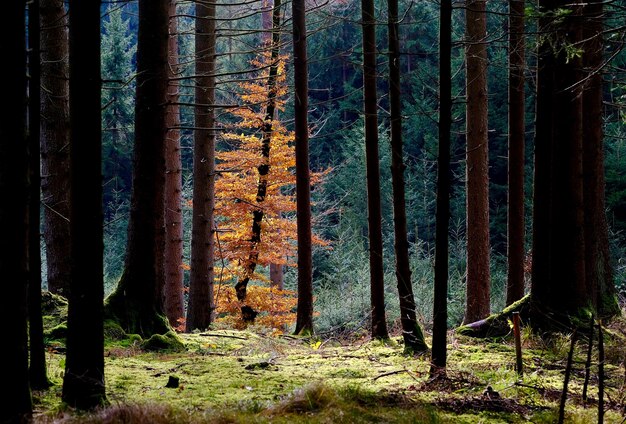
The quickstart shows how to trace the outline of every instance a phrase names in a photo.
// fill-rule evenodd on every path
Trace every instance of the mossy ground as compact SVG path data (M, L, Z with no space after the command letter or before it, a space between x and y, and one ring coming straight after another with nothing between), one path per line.
M387 343L362 339L343 341L290 337L272 337L245 331L217 330L199 334L179 335L187 350L180 352L146 352L139 337L111 341L106 348L106 379L108 400L112 406L95 414L79 415L63 407L60 400L64 358L58 349L48 353L49 375L55 385L48 391L35 393L37 419L42 422L153 422L157 423L194 422L346 422L440 422L444 423L555 422L569 341L565 336L546 341L526 331L524 339L524 377L519 381L514 369L514 348L507 338L494 342L472 339L451 333L449 337L448 381L429 381L429 357L411 357L404 355L400 336ZM626 395L624 362L626 355L623 339L607 340L607 411L604 422L622 422ZM567 408L567 422L596 422L597 368L592 369L589 406L584 406L581 402L585 349L582 343L578 348ZM178 388L164 388L172 374L181 380ZM500 394L498 399L489 399L483 394L488 385ZM115 413L130 417L124 421L114 421Z

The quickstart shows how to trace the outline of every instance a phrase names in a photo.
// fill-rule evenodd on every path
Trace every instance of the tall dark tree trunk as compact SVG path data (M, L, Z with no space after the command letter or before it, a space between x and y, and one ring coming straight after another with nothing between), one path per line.
M549 14L539 20L539 31L548 34L548 38L540 45L538 55L536 139L535 144L535 188L533 234L533 264L531 294L532 305L535 311L535 326L546 324L546 313L552 313L553 318L569 320L569 316L579 314L581 308L589 305L592 293L587 289L585 281L585 245L583 225L582 109L581 76L581 60L576 57L567 57L566 46L574 45L581 40L582 24L579 5L560 0L539 2L547 12L556 8L572 10L570 14L562 15L556 20Z
M29 382L28 362L27 305L28 280L28 169L26 131L26 52L25 1L12 1L3 5L3 17L6 21L0 27L0 56L6 61L0 68L0 78L7 83L3 90L3 99L8 106L0 116L0 200L0 273L3 283L3 292L0 298L0 319L7 324L3 336L4 341L0 354L0 363L9 370L12 377L8 390L3 391L0 423L26 422L32 413L32 406Z
M394 229L395 236L396 274L400 308L401 323L403 331L405 350L415 352L425 352L428 348L416 318L415 303L411 280L405 199L405 188L403 152L400 65L399 27L398 16L398 0L388 0L389 83L390 115L391 130L390 134L391 150L391 171L393 191Z
M170 0L169 7L169 38L168 42L169 60L169 73L167 123L166 153L165 162L166 167L165 182L165 234L164 273L165 277L164 296L164 311L172 328L182 324L178 321L184 317L183 280L183 271L182 267L183 255L182 189L182 171L180 137L180 108L177 104L179 100L179 85L173 78L179 73L178 56L178 29L176 13L177 0Z
M29 351L30 355L29 370L31 389L46 389L49 385L46 365L41 302L41 259L40 228L41 197L40 192L40 113L41 91L40 41L39 0L32 0L28 7L29 71L28 98L28 123L29 187L29 251L28 309L29 313Z
M473 322L486 317L490 312L490 271L489 210L488 149L488 129L487 122L488 106L487 91L486 4L485 0L466 0L466 90L467 94L466 121L467 158L466 167L467 189L467 275L465 323Z
M193 198L191 269L189 304L186 327L187 331L208 328L212 320L213 306L214 256L215 245L214 226L215 192L215 93L216 29L215 25L216 7L214 3L196 3L196 73L199 77L196 82L195 96L195 121L193 175L194 179Z
M306 8L304 0L294 0L292 4L294 64L295 100L294 105L295 113L296 188L297 212L298 257L298 302L295 334L313 331L312 244L311 225L312 218L311 211L309 155L308 99L308 69L306 19Z
M44 238L46 246L47 282L50 291L67 297L71 271L70 256L68 250L70 243L70 205L69 201L70 183L69 114L68 55L67 15L63 0L41 0L40 6L41 14L41 72L42 78L41 127L42 189L44 209Z
M240 302L245 302L247 286L257 266L259 254L258 245L261 240L261 225L264 215L262 204L265 200L268 183L267 177L270 171L270 157L272 129L276 111L276 97L279 55L280 46L281 0L275 0L272 21L272 40L270 46L270 56L269 73L267 85L267 91L268 95L264 121L261 128L262 138L260 152L264 162L258 167L258 181L256 199L256 204L260 207L253 211L249 254L244 265L244 274L238 281L235 287L237 297Z
M591 298L598 317L602 318L619 314L619 308L616 297L613 274L610 261L608 234L608 225L605 212L605 192L603 135L603 85L601 68L603 61L603 3L597 0L586 3L583 9L585 21L583 28L583 39L587 40L584 46L583 64L586 80L583 96L583 170L584 220L586 285L591 293L598 293Z
M378 143L377 97L376 88L376 22L374 4L373 0L361 0L362 13L363 73L364 91L365 137L367 180L369 241L369 253L372 319L372 337L385 340L388 336L385 312L384 287L382 230L381 225L382 219L380 189L380 177Z
M69 42L70 64L70 97L71 215L72 268L68 314L67 352L62 397L64 402L80 409L91 409L105 404L103 306L104 291L103 276L103 247L101 121L100 23L100 1L87 2L80 0L70 0L70 19Z
M130 216L126 257L124 271L116 291L107 299L106 308L107 316L114 319L128 332L147 336L168 331L169 327L163 313L162 298L163 266L163 246L158 242L164 240L164 201L166 120L168 59L168 0L139 0L139 21L137 55L137 82L135 110L135 143Z
M450 141L452 116L451 79L451 66L452 0L442 0L440 7L440 18L439 39L440 43L439 76L439 135L436 206L436 234L433 321L432 340L431 368L430 373L432 377L445 372L447 357L447 315L449 243L450 197L450 186L451 182L450 167Z
M524 86L525 52L524 29L525 0L509 0L509 88L508 136L509 142L508 165L508 221L507 230L508 252L507 256L508 264L506 304L510 305L524 296L524 260L525 248L524 186L525 130L525 99Z

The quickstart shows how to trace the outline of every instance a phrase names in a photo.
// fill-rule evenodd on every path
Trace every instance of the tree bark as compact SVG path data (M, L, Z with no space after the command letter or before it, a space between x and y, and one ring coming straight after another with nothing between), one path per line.
M466 0L466 90L467 94L466 121L467 158L466 167L467 189L467 273L466 306L464 322L473 322L490 315L490 276L489 205L488 152L488 134L487 115L488 111L487 88L486 14L486 0Z
M71 236L72 250L70 289L68 312L67 352L62 396L64 403L80 409L93 409L105 404L103 305L104 292L103 273L103 247L101 121L100 23L100 1L87 2L80 0L70 0L70 21L69 42L70 64L70 124L71 176Z
M603 61L603 3L597 0L586 3L583 9L585 23L583 27L584 53L583 57L584 75L587 80L584 88L583 103L583 169L584 223L586 285L591 292L597 294L592 297L592 305L601 319L619 314L619 307L617 302L613 274L610 259L608 232L608 225L605 212L605 180L603 135L603 84L601 68Z
M69 218L70 212L69 194L70 190L70 181L69 116L68 53L67 14L62 0L41 0L41 70L42 78L41 127L42 189L44 209L44 238L46 246L47 280L48 291L67 297L71 270L69 246L70 242Z
M294 69L295 97L294 105L295 127L296 182L298 253L298 299L296 325L295 333L313 332L312 246L310 180L309 157L308 98L308 68L306 18L306 6L304 0L293 0L292 5L293 28Z
M580 308L588 306L593 293L589 291L585 281L585 244L583 226L582 110L581 75L581 60L576 57L567 57L566 46L576 45L581 39L580 5L559 1L544 1L539 4L547 11L557 8L569 9L572 13L556 20L549 15L539 20L539 31L547 33L559 48L555 49L547 39L539 47L537 86L537 118L535 159L536 163L533 238L533 265L531 295L531 302L535 312L533 326L540 327L546 324L547 312L553 314L553 320L569 320L571 316L580 314Z
M3 283L3 293L0 299L0 319L7 324L3 336L5 341L0 352L0 363L9 369L12 377L9 390L4 391L0 419L2 423L26 422L32 414L32 405L28 374L27 295L28 285L28 173L26 133L26 62L25 17L26 1L11 1L3 6L3 16L6 20L0 28L0 57L5 58L5 63L0 68L0 78L7 83L3 91L3 99L8 106L0 116L0 235L0 273Z
M162 299L163 265L163 247L158 243L164 239L164 194L165 166L164 155L166 131L167 84L168 62L168 0L140 0L137 57L137 82L135 112L135 145L133 167L133 183L127 248L124 272L115 291L107 300L106 308L107 316L116 320L126 332L147 336L168 331L168 326L163 313Z
M508 136L509 142L508 165L508 216L507 235L508 247L507 258L508 262L507 281L506 306L510 305L524 296L525 217L524 212L525 120L525 98L524 87L525 51L524 26L525 0L509 0L509 87Z
M363 63L365 138L367 178L368 208L370 281L372 316L372 338L387 339L388 335L385 312L384 288L382 230L381 226L382 218L380 192L380 172L379 165L376 78L376 25L374 5L373 0L361 0L362 14L362 23Z
M195 113L194 153L193 168L194 183L193 190L192 242L190 291L186 330L205 329L212 323L213 303L214 257L215 244L214 229L215 189L215 112L213 106L196 106ZM211 105L215 103L215 92L216 30L215 26L216 8L214 3L201 4L196 3L196 74L201 76L196 80L196 103L200 105L207 104Z
M393 194L394 227L395 241L394 245L396 258L396 273L401 319L405 350L412 352L424 352L428 350L423 334L416 319L415 303L411 279L405 198L405 189L402 128L402 118L400 68L400 55L398 9L398 0L388 0L388 33L389 55L389 88L390 112L391 171Z
M440 42L439 75L439 135L437 181L436 210L435 272L433 318L431 365L431 377L445 373L447 358L447 315L449 242L450 198L450 185L451 181L450 164L450 141L452 116L451 77L451 62L452 4L451 0L442 0L440 8L440 19L439 38Z
M179 74L178 55L178 29L176 13L177 0L170 0L169 7L169 37L168 42L169 60L168 75L170 79L168 86L167 131L165 164L166 168L165 179L165 234L164 273L165 277L164 296L164 305L165 313L171 326L175 327L182 325L180 321L184 316L183 281L183 233L182 210L182 171L180 137L180 108L177 104L179 100L179 85L173 78Z
M32 0L28 7L29 73L28 126L29 182L29 230L28 252L29 259L28 304L29 326L29 374L31 388L40 390L49 387L46 364L41 303L41 292L42 288L41 273L40 214L41 209L40 158L40 105L41 101L40 24L39 18L40 14L39 0Z

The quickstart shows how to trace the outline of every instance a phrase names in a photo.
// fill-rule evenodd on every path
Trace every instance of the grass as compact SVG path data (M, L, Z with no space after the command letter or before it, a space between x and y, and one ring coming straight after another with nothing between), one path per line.
M107 396L111 406L90 414L82 414L65 407L60 400L64 361L64 356L51 349L48 355L49 375L55 385L50 390L35 393L36 422L95 423L275 423L361 422L446 423L555 422L562 385L566 353L569 342L566 336L546 341L528 332L524 333L524 377L519 381L514 368L514 348L507 339L496 342L471 339L451 333L449 337L448 379L429 381L429 357L405 357L399 336L386 343L361 338L348 341L324 340L288 336L272 337L245 331L217 330L201 334L181 335L186 351L165 353L147 352L140 348L140 340L130 342L118 341L106 347L106 374ZM623 340L616 336L605 349L612 354L607 360L607 403L610 408L605 417L606 423L620 423L624 421L625 381ZM596 422L597 379L592 379L589 405L583 405L581 399L585 348L582 344L578 349L567 409L567 422ZM180 378L179 388L165 388L170 375ZM500 395L497 399L486 398L485 392L487 385Z

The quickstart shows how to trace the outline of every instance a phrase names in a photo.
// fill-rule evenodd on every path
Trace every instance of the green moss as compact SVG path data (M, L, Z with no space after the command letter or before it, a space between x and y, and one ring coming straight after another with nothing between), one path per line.
M141 344L141 349L148 351L155 351L178 352L185 350L185 345L175 333L170 331L162 335L158 334L153 335L148 339Z
M124 340L127 336L125 332L120 325L116 322L112 320L105 320L104 323L104 334L105 340Z
M67 336L67 326L64 322L64 324L60 324L44 332L44 337L48 339L55 340L65 340Z

